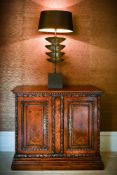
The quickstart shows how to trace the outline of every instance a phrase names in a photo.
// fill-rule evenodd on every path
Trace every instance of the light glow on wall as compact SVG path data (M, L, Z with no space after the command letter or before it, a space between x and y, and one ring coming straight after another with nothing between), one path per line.
M64 8L72 6L80 2L82 0L31 0L34 2L43 6L45 6L51 8L58 8L59 9L60 8Z

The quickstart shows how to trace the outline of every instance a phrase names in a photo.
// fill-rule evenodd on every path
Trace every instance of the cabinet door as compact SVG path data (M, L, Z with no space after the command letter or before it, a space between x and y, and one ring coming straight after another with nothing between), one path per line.
M97 98L95 97L65 97L64 100L64 153L67 154L77 154L96 153L97 147L98 146L97 141Z
M51 133L51 97L19 97L18 100L18 129L18 136L17 141L18 139L17 146L17 152L19 153L34 154L40 154L42 153L47 154L51 153L52 134Z

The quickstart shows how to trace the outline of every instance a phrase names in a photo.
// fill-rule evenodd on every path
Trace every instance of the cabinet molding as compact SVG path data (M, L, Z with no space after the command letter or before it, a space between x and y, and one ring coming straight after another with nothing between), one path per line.
M12 91L15 93L16 105L16 143L16 149L12 165L12 170L52 170L54 169L59 170L86 169L105 169L100 155L100 98L102 91L93 86L83 86L65 87L64 89L56 90L50 90L44 86L18 86Z

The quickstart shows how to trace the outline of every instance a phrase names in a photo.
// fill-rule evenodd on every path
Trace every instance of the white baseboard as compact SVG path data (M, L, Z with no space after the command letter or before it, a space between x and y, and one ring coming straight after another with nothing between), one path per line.
M102 152L117 152L117 132L101 132L100 135L100 148Z
M117 152L117 132L101 132L100 135L100 148L102 152ZM1 131L0 134L0 151L7 151L14 152L15 150L15 132L7 132Z
M2 131L0 133L0 151L7 151L14 152L15 150L15 132L8 132L4 131L6 132Z

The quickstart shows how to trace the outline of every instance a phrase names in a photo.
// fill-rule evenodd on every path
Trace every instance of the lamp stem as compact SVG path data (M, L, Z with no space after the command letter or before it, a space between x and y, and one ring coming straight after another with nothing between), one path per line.
M56 75L56 61L54 64L54 72Z
M56 33L56 28L55 30L55 57L54 68L54 72L56 75L56 42L57 44L56 40L56 36L57 38Z

